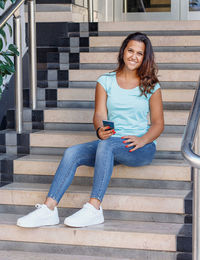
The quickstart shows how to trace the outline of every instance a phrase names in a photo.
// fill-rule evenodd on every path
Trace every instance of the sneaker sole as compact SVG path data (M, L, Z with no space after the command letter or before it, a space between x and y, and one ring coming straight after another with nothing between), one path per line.
M102 220L100 220L94 223L87 224L81 225L76 225L71 223L66 220L64 222L65 225L71 227L80 228L81 227L85 227L89 226L96 225L104 223L104 219Z
M55 223L41 224L41 225L27 226L19 223L15 224L20 227L27 228L35 228L39 227L46 226L58 225L59 223L60 222L55 222Z

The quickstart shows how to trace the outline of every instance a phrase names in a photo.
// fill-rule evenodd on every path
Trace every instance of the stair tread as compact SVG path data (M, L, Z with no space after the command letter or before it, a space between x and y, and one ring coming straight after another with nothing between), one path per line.
M59 130L60 131L56 130L40 130L40 131L32 133L30 134L33 135L47 134L64 135L72 135L89 136L95 136L96 138L96 133L92 131L67 131L69 130L65 131ZM173 137L181 137L182 135L183 134L173 133L165 133L161 134L161 136L166 137L168 136Z
M81 231L86 230L106 231L123 232L138 232L145 233L166 234L178 234L182 228L183 228L184 224L174 223L167 223L145 222L133 221L127 220L129 221L115 220L107 220L102 224L97 225L81 228L70 228L68 229L64 224L54 225L56 226L43 227L39 229L47 228L51 230L61 229L65 228L67 233L68 230L81 230ZM17 218L21 216L22 215L0 213L0 225L15 225L16 221ZM185 225L190 226L190 223ZM61 217L61 223L63 219Z
M190 190L180 190L158 189L146 189L138 188L140 189L134 188L130 188L108 187L106 194L108 195L137 196L145 196L171 198L171 197L178 198L183 198L187 196L190 192ZM30 191L48 191L50 185L48 184L34 183L17 183L15 182L4 186L0 188L0 190L11 190ZM71 185L70 186L67 191L67 193L90 193L91 191L91 186Z
M78 111L85 112L90 111L95 109L93 108L68 108L52 107L48 107L50 108L45 108L44 111L52 111L50 110L55 111ZM166 110L172 112L170 113L183 112L188 112L183 109L179 109L181 110L174 109L173 111L171 110L164 109ZM175 101L174 103L176 103Z

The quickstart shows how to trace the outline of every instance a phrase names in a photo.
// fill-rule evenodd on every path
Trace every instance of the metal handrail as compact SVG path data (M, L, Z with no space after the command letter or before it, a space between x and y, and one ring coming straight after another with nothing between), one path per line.
M200 79L196 90L191 109L184 135L182 140L181 151L183 156L193 168L194 175L193 176L193 211L192 232L192 260L200 260L200 156L198 155L200 152L200 130L199 126L200 112ZM196 137L196 143L194 142Z
M26 0L16 0L16 2L9 7L2 15L0 19L0 28L7 22L12 15L14 15L14 34L15 44L17 47L19 52L19 56L15 57L15 77L16 99L16 115L15 119L16 125L16 129L17 133L21 133L23 129L23 102L22 71L22 50L21 27L21 17L19 11L20 7ZM37 70L36 63L37 65L36 48L36 35L35 12L35 0L27 0L28 6L28 13L29 35L29 62L30 80L31 108L36 110L37 96Z
M191 166L198 168L200 168L200 156L196 154L193 150L194 142L195 137L198 126L199 119L200 117L200 79L194 96L194 97L190 113L187 124L182 141L181 150L183 157L188 161Z
M14 15L14 14L25 1L26 0L18 0L8 8L2 15L0 19L0 28L7 22L12 15Z

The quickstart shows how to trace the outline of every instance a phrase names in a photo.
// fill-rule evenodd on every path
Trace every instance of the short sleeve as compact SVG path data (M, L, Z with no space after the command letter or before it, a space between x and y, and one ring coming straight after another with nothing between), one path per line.
M157 84L155 85L153 91L152 89L151 93L148 94L148 98L149 100L153 93L155 93L159 88L160 90L160 84L159 83L155 83Z
M100 76L97 80L97 82L101 84L101 85L105 90L107 93L108 89L108 85L107 87L108 83L107 85L107 79L106 75L104 75Z

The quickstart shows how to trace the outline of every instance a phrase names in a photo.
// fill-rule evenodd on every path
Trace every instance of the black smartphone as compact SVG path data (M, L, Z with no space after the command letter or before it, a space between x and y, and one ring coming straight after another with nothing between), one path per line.
M114 129L114 122L112 121L107 120L103 120L103 123L104 127L108 126L111 128L106 130L110 130Z

